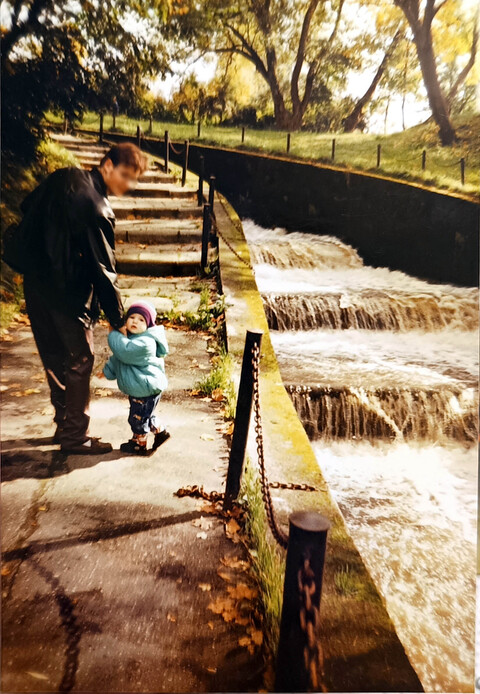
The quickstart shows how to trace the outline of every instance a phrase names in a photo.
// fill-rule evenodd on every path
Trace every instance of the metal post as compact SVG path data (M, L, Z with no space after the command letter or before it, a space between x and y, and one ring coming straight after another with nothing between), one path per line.
M114 113L112 117L113 119L112 129L115 130L116 128L116 116Z
M377 147L377 163L376 165L378 169L380 167L381 157L381 144L378 144Z
M312 649L308 647L309 637L309 627L312 623L312 616L316 615L318 628L318 613L321 597L327 537L327 532L331 525L328 519L316 512L302 511L291 514L289 521L289 531L279 643L277 654L275 692L296 692L319 691L318 687L321 674L314 665L307 668L303 649L307 648L307 654L311 655ZM307 566L309 577L307 591L309 595L309 607L304 608L300 586L306 580ZM311 680L316 671L317 682ZM303 607L305 611L301 619L300 614ZM305 568L305 561L309 562Z
M210 205L207 203L205 203L203 209L203 219L202 238L201 261L201 267L202 271L207 266L208 260L208 245L210 236L211 224Z
M332 141L331 158L333 162L335 158L335 153L336 139L334 138L333 137Z
M460 160L461 181L462 186L465 185L465 158L462 157Z
M152 114L149 114L149 122L148 133L151 134L153 133L153 118Z
M241 142L244 143L245 139L245 126L242 126L242 137Z
M184 153L184 157L182 173L182 187L185 186L186 180L186 175L188 166L189 148L189 141L185 139L184 144L185 149Z
M200 138L201 134L201 122L199 121L197 125L197 137Z
M203 203L203 191L204 169L204 156L200 155L199 159L200 163L199 168L199 185L197 199L197 203L200 207Z
M103 143L104 122L104 118L103 113L100 113L100 117L99 136L99 143Z
M140 125L137 125L137 129L136 133L137 145L139 149L141 146L141 130Z
M256 344L260 349L263 332L247 330L244 349L240 381L238 393L233 436L230 453L224 500L224 510L229 509L239 492L249 428L253 397L253 378L252 347Z
M214 204L215 184L215 180L216 180L215 176L211 175L209 179L209 191L208 202L210 206L213 215L214 209Z
M426 167L426 152L425 148L422 152L422 170L425 171Z
M165 172L168 173L169 167L169 133L167 129L165 132L164 140L165 138L165 152L164 156L165 162Z
M289 132L287 135L287 143L286 148L287 154L290 150L291 140L291 135Z
M66 114L64 114L64 121L63 130L63 134L66 135L68 130L68 120Z

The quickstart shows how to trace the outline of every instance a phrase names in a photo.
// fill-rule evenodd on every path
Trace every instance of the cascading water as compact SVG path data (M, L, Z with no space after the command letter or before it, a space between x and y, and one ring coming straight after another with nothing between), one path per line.
M475 605L477 477L476 446L477 439L478 327L477 290L429 283L389 269L364 266L356 251L335 238L278 229L263 229L247 219L243 223L283 380L315 449L319 464L345 517L349 530L384 599L398 634L426 691L456 692L473 690Z

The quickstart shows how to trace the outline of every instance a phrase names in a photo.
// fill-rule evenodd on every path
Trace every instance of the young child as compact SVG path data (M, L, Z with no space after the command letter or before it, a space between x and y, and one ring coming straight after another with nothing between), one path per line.
M147 455L147 436L149 432L154 432L153 452L171 436L165 429L161 428L154 413L155 408L168 383L164 366L164 357L169 353L164 327L155 325L156 317L156 309L147 301L137 301L130 306L126 314L127 337L117 330L113 330L109 333L108 342L113 354L105 365L103 372L107 379L116 379L120 390L129 396L130 410L128 421L134 434L128 442L121 444L120 449L125 452L138 455Z

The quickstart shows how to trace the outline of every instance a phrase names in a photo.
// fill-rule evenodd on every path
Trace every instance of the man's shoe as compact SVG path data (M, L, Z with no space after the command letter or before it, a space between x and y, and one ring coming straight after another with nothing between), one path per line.
M99 455L111 452L113 449L111 444L92 437L83 443L76 446L65 447L61 446L61 452L66 454L87 455Z
M120 450L125 453L132 455L138 455L143 456L148 455L149 452L146 445L142 445L138 443L135 439L130 439L129 441L121 444L120 446Z
M170 438L170 434L167 430L163 429L163 430L159 432L154 435L154 442L152 446L152 451L154 451L167 440Z

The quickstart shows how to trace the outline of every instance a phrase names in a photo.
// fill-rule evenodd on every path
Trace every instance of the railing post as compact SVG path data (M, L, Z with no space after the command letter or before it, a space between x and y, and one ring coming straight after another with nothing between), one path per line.
M208 202L210 206L213 215L214 209L214 201L215 187L215 183L216 179L214 175L211 175L209 179L209 189Z
M141 147L141 130L140 125L137 125L136 137L138 149L139 148Z
M202 272L207 266L208 260L208 246L210 238L211 224L211 220L210 205L207 203L205 203L203 209L203 217L202 238L201 261L201 268Z
M115 130L116 128L116 114L113 114L112 119L113 117L112 129Z
M103 143L104 123L104 117L103 113L100 113L100 117L99 136L99 143Z
M381 157L381 144L378 144L377 147L377 163L376 165L378 169L380 167Z
M462 186L465 185L465 158L462 157L460 160L461 181Z
M201 134L201 122L200 119L197 125L197 137L200 138Z
M425 149L423 149L422 154L422 170L425 171L426 167L426 154L427 154Z
M316 616L317 628L322 588L327 536L330 521L317 512L302 511L292 513L289 520L289 533L284 584L283 601L276 669L275 692L296 692L319 691L322 673L318 671L319 659L311 661L312 645L309 641L308 626L312 627L312 616ZM300 585L304 586L304 595L308 592L310 609L305 609ZM304 648L308 654L309 665L305 661ZM315 628L313 636L317 636ZM299 617L303 608L304 613Z
M288 133L287 136L287 143L286 148L287 154L290 150L291 140L291 133Z
M260 348L263 332L247 330L243 355L241 374L237 400L234 429L229 461L224 500L224 510L229 509L239 492L249 428L253 397L253 378L252 349L255 344Z
M197 199L197 203L200 207L203 203L203 191L204 169L204 156L200 155L199 159L200 163L199 168L199 185Z
M164 138L165 140L165 153L164 157L165 161L165 172L168 173L169 167L169 131L167 130L166 129Z
M63 134L66 135L68 130L68 121L67 116L68 115L64 114L64 121L63 130Z
M245 139L245 126L242 126L242 131L241 142L244 143Z
M184 147L185 149L184 153L184 157L182 173L182 184L181 182L182 187L185 186L186 181L186 177L188 165L189 149L189 141L185 139L184 143Z
M333 162L335 158L335 153L336 139L334 138L333 137L332 141L331 158Z

